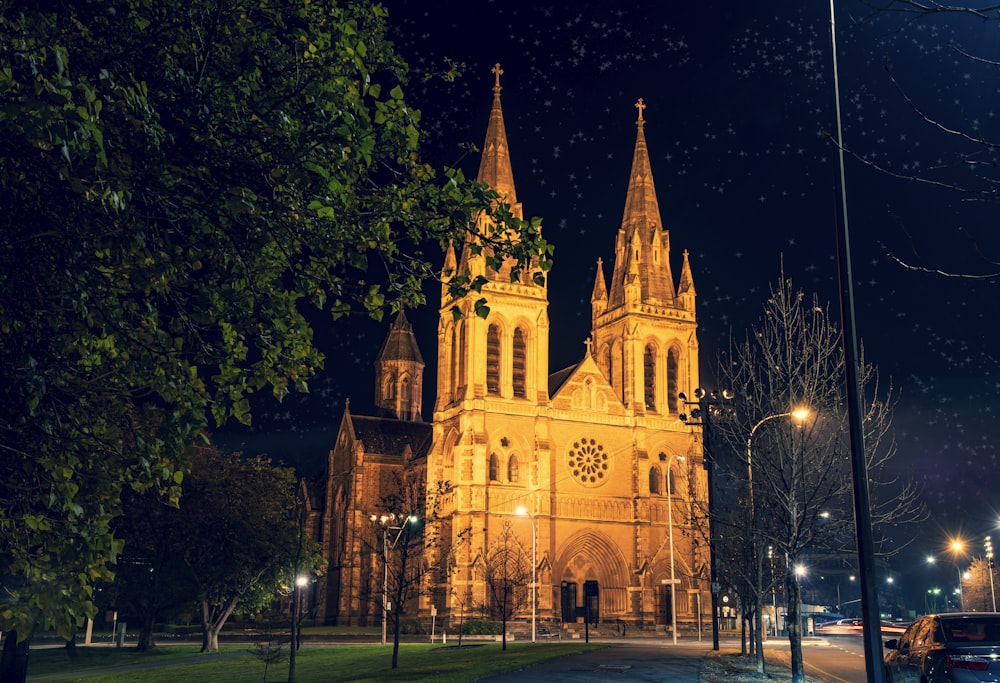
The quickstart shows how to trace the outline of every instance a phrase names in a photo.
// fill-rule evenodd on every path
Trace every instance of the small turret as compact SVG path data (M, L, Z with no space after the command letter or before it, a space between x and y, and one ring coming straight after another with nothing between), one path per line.
M414 335L411 325L401 309L392 325L376 360L376 375L375 398L377 412L380 417L391 417L399 420L417 422L421 421L422 393L422 374L425 365Z

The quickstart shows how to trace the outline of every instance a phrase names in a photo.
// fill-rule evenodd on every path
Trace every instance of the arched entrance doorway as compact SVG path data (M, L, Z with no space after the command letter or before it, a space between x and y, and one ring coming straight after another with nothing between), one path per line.
M559 552L555 575L560 577L560 617L565 624L586 621L596 625L603 619L621 618L628 613L628 578L627 565L623 555L607 537L597 532L588 530L580 532L571 537Z

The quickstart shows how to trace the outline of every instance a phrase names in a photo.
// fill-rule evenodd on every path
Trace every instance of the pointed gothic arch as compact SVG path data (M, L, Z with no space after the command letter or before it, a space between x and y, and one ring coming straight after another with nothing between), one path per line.
M512 366L511 371L513 394L515 398L527 398L527 334L520 324L513 330L512 347Z
M654 344L650 342L645 345L643 353L643 394L644 406L646 410L655 412L657 409L657 388L656 384L657 356L657 350Z
M657 494L661 493L660 482L662 476L659 467L654 465L650 468L649 477L649 490L650 494Z
M598 531L588 529L572 535L557 552L553 576L563 583L574 583L580 586L592 581L596 582L599 588L600 612L603 618L628 612L630 577L627 560L622 552L607 535Z
M486 389L488 395L501 395L501 356L502 352L501 335L501 326L496 322L491 322L488 326L486 344Z
M677 413L679 409L678 398L680 379L679 375L680 371L680 367L681 351L676 345L672 345L669 349L667 354L666 381L667 394L666 399L669 412L673 413Z
M507 468L507 479L509 483L519 483L519 461L516 454L511 454L508 459Z

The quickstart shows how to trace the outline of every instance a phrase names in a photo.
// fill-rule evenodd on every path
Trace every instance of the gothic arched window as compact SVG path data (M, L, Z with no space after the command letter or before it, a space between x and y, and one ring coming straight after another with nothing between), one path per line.
M508 464L508 482L515 483L519 481L519 464L517 456L513 454L509 457Z
M670 412L676 412L678 407L677 403L678 395L679 355L679 351L675 348L671 348L668 353L667 360L667 395L668 407Z
M655 384L655 351L651 345L647 345L644 352L643 363L644 389L644 396L645 408L652 411L656 411Z
M401 419L408 419L411 407L411 396L410 379L408 376L404 376L400 381L399 402L400 408L398 418Z
M519 398L525 398L527 394L526 389L526 346L525 335L521 328L515 328L513 336L512 350L513 352L512 367L513 395Z
M486 357L487 362L486 375L487 393L493 395L499 395L500 391L500 331L498 325L492 324L488 327Z
M499 468L498 457L495 453L491 453L489 461L489 481L499 481Z
M661 474L659 468L654 466L650 468L649 477L649 490L651 494L660 494L660 482Z
M669 467L667 473L667 495L673 496L676 492L675 488L676 484L675 473L673 467Z

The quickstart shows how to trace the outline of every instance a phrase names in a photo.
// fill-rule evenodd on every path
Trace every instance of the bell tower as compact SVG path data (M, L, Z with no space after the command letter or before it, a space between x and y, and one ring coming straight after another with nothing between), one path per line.
M481 292L454 300L443 285L438 334L438 385L436 411L449 411L471 400L487 399L498 404L521 405L514 412L522 412L525 404L543 404L547 401L548 347L547 283L539 285L532 280L533 271L523 273L518 282L511 282L509 263L495 270L487 264L489 246L466 241L459 254L449 245L442 274L445 282L456 273L486 278ZM491 69L494 75L493 100L477 179L498 193L500 203L508 205L513 216L523 219L523 208L517 198L500 96L502 70L498 64ZM488 232L489 217L483 214L476 217L477 236ZM490 313L486 319L477 316L475 302L484 297ZM460 318L454 315L456 309L461 312Z
M376 373L375 402L378 416L413 422L421 422L422 386L422 376L425 365L410 323L401 309L392 325L376 360Z
M606 284L602 261L598 261L592 297L592 334L595 360L625 406L635 414L653 413L666 416L678 412L678 394L682 387L696 386L698 381L695 292L688 256L684 251L680 281L675 288L671 269L669 232L663 226L654 184L644 130L646 105L640 97L637 103L637 134L622 221L616 237L614 266L610 282Z

